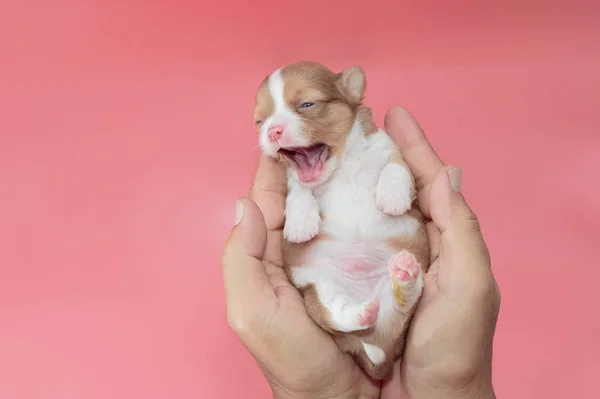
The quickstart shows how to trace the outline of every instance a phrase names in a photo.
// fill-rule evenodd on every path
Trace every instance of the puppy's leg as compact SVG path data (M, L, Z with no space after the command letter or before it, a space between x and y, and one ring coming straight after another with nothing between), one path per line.
M376 204L379 209L385 213L394 216L401 215L410 209L413 201L416 197L416 190L413 177L407 166L398 154L394 153L390 157L390 162L383 169L380 175L376 188Z
M311 240L318 234L321 220L319 212L319 208L317 200L312 192L312 190L301 185L297 180L290 176L288 179L288 193L286 199L285 217L286 217L283 233L286 240L295 244L306 242Z
M420 299L423 287L423 282L422 267L418 262L414 254L406 250L402 250L397 254L392 256L388 262L388 267L392 283L392 290L395 301L395 305L396 309L405 314L411 314Z
M379 311L379 302L375 300L370 300L362 302L356 301L345 291L333 281L319 281L315 285L318 298L323 306L329 312L329 323L331 328L335 331L346 332L350 332L368 329L374 325L377 320Z
M380 298L381 304L381 319L378 323L378 327L376 331L376 338L367 342L362 342L364 349L356 355L357 361L372 378L379 379L384 379L391 373L394 362L403 352L407 328L421 296L423 287L423 271L414 254L406 249L403 249L389 258L388 265L390 280L384 281L385 287Z

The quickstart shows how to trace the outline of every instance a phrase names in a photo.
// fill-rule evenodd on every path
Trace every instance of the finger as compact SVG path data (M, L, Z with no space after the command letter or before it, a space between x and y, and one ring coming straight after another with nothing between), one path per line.
M419 204L426 217L431 217L428 206L429 202L429 186L436 173L443 167L443 163L431 146L422 129L416 121L404 107L397 106L390 109L385 116L385 128L387 133L400 149L403 157L414 176L419 193Z
M431 185L430 208L432 212L433 221L442 234L449 229L459 229L467 234L477 234L480 232L478 222L476 216L467 203L462 193L462 168L455 165L446 165L436 175Z
M439 257L440 241L441 241L440 232L437 227L433 221L426 223L427 234L430 248L430 265Z
M262 261L266 245L267 232L263 217L257 205L251 199L240 199L237 204L237 222L232 231L223 251L223 277L228 304L232 300L239 298L246 300L262 295L268 290L269 280Z
M393 367L393 370L390 374L386 379L382 381L381 392L380 399L396 399L407 398L408 395L402 381L401 368L401 360L396 360Z
M388 134L399 147L402 152L403 158L410 168L420 188L430 183L434 176L443 165L443 163L431 146L422 129L417 122L407 110L399 106L390 109L385 117L385 127Z
M455 272L454 275L466 282L470 279L480 277L482 268L489 268L490 263L488 250L480 230L480 226L477 217L468 204L461 192L462 169L454 165L448 165L441 169L436 175L431 185L430 197L430 208L433 221L441 233L441 247Z
M266 228L270 231L283 228L284 216L285 199L287 192L286 174L282 165L275 159L262 153L249 196L259 207L264 217Z

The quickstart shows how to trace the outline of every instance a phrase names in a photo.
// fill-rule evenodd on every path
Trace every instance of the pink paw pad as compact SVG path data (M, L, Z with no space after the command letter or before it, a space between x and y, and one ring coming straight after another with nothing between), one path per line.
M362 312L358 314L359 320L359 325L364 326L372 326L376 322L378 315L379 307L379 303L376 301L372 301L367 304L365 308Z
M418 277L421 270L421 268L414 255L406 250L404 250L399 253L393 256L389 261L388 265L392 274L400 281L408 281L409 279Z

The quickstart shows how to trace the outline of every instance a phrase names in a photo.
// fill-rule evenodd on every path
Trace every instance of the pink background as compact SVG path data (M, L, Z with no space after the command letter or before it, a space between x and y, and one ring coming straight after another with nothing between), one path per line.
M266 398L269 391L253 360L226 325L219 255L234 219L234 200L249 187L258 153L252 119L253 93L263 77L274 68L299 59L319 60L336 69L359 63L366 69L369 83L367 99L381 124L386 108L400 102L415 114L444 160L463 165L465 190L483 225L504 299L495 344L494 378L499 398L598 398L598 360L600 356L598 233L599 224L600 6L597 1L506 1L488 8L475 1L375 1L371 2L271 1L250 2L173 0L2 0L0 12L0 399Z

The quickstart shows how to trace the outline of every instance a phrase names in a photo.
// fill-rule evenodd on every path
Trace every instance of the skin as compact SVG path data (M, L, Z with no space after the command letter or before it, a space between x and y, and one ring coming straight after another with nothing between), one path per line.
M460 192L461 168L444 164L433 150L420 127L410 114L401 107L393 107L385 117L385 130L399 147L417 182L419 207L428 221L428 231L431 244L432 264L425 278L423 297L411 324L402 361L398 361L391 377L383 382L370 380L347 354L342 353L330 337L314 324L307 314L301 296L288 280L281 268L281 248L286 188L285 172L277 162L262 155L249 196L238 201L236 223L223 251L223 273L229 324L255 358L267 379L275 398L370 398L397 399L407 398L448 399L495 398L491 379L492 345L500 303L500 294L491 270L490 257L476 217Z

